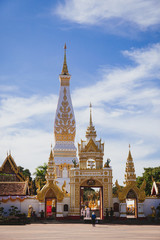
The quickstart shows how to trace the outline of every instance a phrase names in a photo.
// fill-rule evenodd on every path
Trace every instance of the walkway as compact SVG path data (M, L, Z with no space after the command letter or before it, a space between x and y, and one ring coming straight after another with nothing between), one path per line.
M64 223L66 224L59 223L54 224L33 224L21 226L0 226L0 239L7 240L55 240L53 239L60 240L116 240L114 239L121 240L137 240L135 239L144 240L160 240L160 226L148 225L149 226L143 225L103 225L96 225L96 227L92 227L92 225L88 224L72 224Z

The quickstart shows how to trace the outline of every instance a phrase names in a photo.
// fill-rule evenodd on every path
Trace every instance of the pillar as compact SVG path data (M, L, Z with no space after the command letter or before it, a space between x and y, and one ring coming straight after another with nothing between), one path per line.
M127 204L125 203L120 203L120 217L125 218L126 218L126 210Z
M39 202L39 212L41 212L43 210L45 213L45 202Z
M145 217L144 212L144 203L138 203L138 218L142 218Z
M60 218L63 217L63 203L57 202L56 216L56 218Z

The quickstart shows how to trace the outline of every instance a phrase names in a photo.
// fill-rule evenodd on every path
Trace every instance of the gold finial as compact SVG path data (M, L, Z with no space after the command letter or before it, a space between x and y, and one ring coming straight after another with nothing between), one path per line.
M89 108L90 106L90 126L92 126L92 105L91 102Z
M52 147L51 148L49 160L53 160L54 158L53 154Z
M130 150L131 146L129 143L129 148Z
M65 42L64 49L64 59L63 66L61 74L64 75L69 75L68 70L66 58L66 52L67 46L66 48L66 44Z

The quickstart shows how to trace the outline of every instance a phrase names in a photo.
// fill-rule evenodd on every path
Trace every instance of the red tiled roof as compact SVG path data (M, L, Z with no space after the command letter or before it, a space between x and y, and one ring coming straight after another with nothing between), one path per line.
M16 196L27 195L28 186L28 182L0 182L0 196Z

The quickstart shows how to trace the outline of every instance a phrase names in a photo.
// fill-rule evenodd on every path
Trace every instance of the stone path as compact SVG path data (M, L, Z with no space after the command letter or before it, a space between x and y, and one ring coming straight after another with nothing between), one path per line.
M55 240L53 239L60 240L112 240L116 239L121 240L133 240L137 239L142 240L160 240L160 226L154 225L100 225L96 225L96 227L92 227L92 225L88 224L67 224L57 223L55 224L34 224L22 226L0 226L0 239L3 240Z

